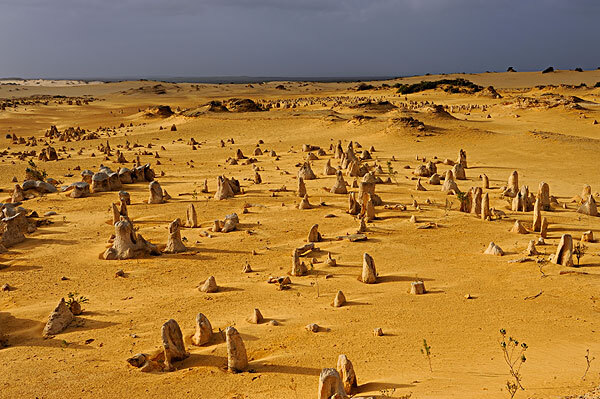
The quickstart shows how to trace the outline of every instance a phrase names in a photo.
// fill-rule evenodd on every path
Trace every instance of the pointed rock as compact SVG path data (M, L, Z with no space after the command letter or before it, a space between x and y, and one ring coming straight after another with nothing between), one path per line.
M357 387L357 380L355 372L353 366L351 362L346 355L342 354L338 356L337 367L337 371L341 378L342 383L345 393L349 395L352 394Z
M207 293L214 293L218 291L218 287L215 279L214 276L210 276L208 279L207 278L201 287L200 286L200 291Z
M264 318L259 309L255 308L252 314L248 320L248 322L252 323L253 324L260 324L264 322Z
M552 260L556 264L569 267L573 267L573 258L572 260L573 252L573 242L571 234L563 234L560 241L555 254Z
M360 277L360 281L367 284L373 284L377 282L377 274L373 258L367 253L364 253L363 258L363 264L362 273Z
M303 198L307 194L306 190L306 186L302 177L298 177L298 181L297 196Z
M341 307L346 303L346 299L345 296L341 290L339 291L338 291L333 301L332 306L335 307Z
M522 234L527 234L528 232L526 229L519 220L515 220L515 222L513 226L510 231L513 233Z
M195 228L199 227L199 225L197 219L197 214L194 205L190 203L187 209L186 213L186 217L187 221L186 222L186 226L190 228Z
M318 242L322 241L322 239L321 235L318 231L318 224L314 224L311 228L309 232L307 241L310 242Z
M65 301L62 297L59 303L50 315L42 333L43 337L48 337L59 333L66 329L69 325L74 319L74 316Z
M181 222L179 218L178 218L169 224L169 234L167 244L164 251L166 253L179 253L187 251L187 249L183 243L181 236Z
M321 372L319 380L318 395L318 399L329 399L333 398L338 399L347 399L348 397L345 392L343 384L340 376L337 370L330 368L324 368Z
M189 354L185 349L182 332L178 324L173 318L164 323L161 330L162 340L165 358L165 366L167 370L174 370L173 361L183 360L189 356Z
M484 254L491 255L502 256L504 255L504 251L497 245L493 242L491 242L488 247L484 252Z
M245 345L238 331L234 327L230 326L225 329L226 340L228 360L228 371L236 373L245 371L248 366L248 360Z

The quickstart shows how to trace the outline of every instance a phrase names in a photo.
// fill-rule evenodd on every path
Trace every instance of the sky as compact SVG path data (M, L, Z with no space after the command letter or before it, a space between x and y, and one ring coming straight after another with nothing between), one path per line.
M110 78L171 76L259 76L314 77L402 76L432 73L503 71L510 65L520 71L541 70L550 65L560 69L595 69L600 66L600 0L81 0L0 0L0 77L49 78Z

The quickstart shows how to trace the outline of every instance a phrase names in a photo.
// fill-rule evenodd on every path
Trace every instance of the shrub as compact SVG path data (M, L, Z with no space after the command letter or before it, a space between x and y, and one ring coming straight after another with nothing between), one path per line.
M443 79L435 81L422 81L418 83L408 85L404 84L397 84L393 86L398 88L398 94L410 94L428 90L435 89L441 86L444 91L452 93L457 93L464 91L476 92L480 91L484 88L472 82L462 78L457 79Z

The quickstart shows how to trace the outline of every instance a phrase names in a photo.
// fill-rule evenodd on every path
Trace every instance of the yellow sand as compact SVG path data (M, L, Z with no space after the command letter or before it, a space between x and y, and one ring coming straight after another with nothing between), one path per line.
M315 398L319 373L323 367L335 367L338 355L345 353L354 364L362 396L429 398L506 398L507 369L498 344L500 327L530 346L522 373L525 390L516 397L553 398L586 391L599 383L598 364L594 362L584 382L585 353L600 357L598 310L599 244L590 243L578 274L558 275L565 268L549 263L541 270L536 262L506 263L519 257L536 234L517 235L509 232L516 218L530 224L533 214L514 214L499 194L511 171L518 170L520 182L536 192L540 181L548 182L552 194L569 207L544 213L551 223L547 245L537 247L547 255L554 252L561 234L571 233L577 241L584 230L600 231L600 219L579 215L572 199L588 183L594 193L599 190L598 157L600 146L600 105L585 103L582 111L563 107L520 109L505 104L519 95L540 98L547 92L577 97L600 104L599 72L499 73L460 76L482 85L493 85L505 98L499 99L434 90L407 96L409 100L455 105L487 104L490 110L455 113L456 120L441 118L424 111L371 113L376 118L359 124L347 122L353 115L370 113L329 103L255 113L206 114L198 117L147 118L142 111L151 105L169 104L173 110L198 107L213 99L241 98L264 99L340 96L366 96L399 104L406 99L392 88L357 92L357 83L284 83L286 91L274 89L280 82L252 85L162 84L168 92L158 96L149 91L122 93L157 82L125 82L108 84L28 87L0 86L0 98L45 94L73 96L91 95L98 99L89 105L35 105L0 111L0 151L32 150L4 138L6 133L42 138L49 125L90 129L134 124L100 140L52 143L59 150L64 144L72 158L38 163L49 175L68 184L81 179L74 166L97 171L101 163L117 170L114 154L107 162L96 147L108 140L113 150L126 142L149 145L160 154L160 166L152 155L140 157L166 176L156 178L174 199L162 205L147 205L148 183L124 186L133 199L128 211L140 233L154 244L166 244L168 223L184 214L190 201L195 205L203 228L182 230L189 253L123 261L99 260L113 230L109 205L118 200L115 191L75 200L61 193L24 201L24 206L41 214L54 210L53 225L45 226L1 256L0 284L8 283L16 289L0 293L0 332L8 336L9 347L0 350L0 398L131 397L270 398ZM378 220L369 224L368 241L352 243L334 237L357 231L359 222L346 213L347 196L327 193L335 178L321 172L331 153L329 146L339 140L359 142L364 149L375 146L374 156L387 174L390 157L397 184L377 185L377 192L387 204L407 204L407 211L377 208ZM463 191L480 184L479 174L489 175L491 206L506 212L508 218L490 223L457 211L459 200L422 181L427 192L415 192L411 172L420 163L415 156L455 160L462 147L468 154L467 181L456 182ZM183 329L191 355L172 372L144 374L125 363L128 356L160 348L160 325L173 317ZM250 372L236 375L226 372L226 345L220 341L202 348L189 344L197 312L206 314L216 331L234 325L242 334L250 359ZM325 240L313 256L318 260L308 277L292 277L291 290L280 291L265 282L269 276L285 276L290 270L292 249L303 244L312 225L317 222ZM90 298L74 325L53 339L41 339L41 331L52 308L71 291ZM305 183L315 209L300 211L293 191L273 195L268 189L296 189L296 164L303 161L302 143L325 147L327 155L312 163L319 178ZM264 184L252 184L252 166L231 166L224 163L239 148L250 157L260 139L262 149L275 150L281 160L265 155L257 157ZM0 160L0 183L3 201L10 197L13 175L22 183L27 162L5 155ZM239 179L246 194L218 202L212 198L220 173ZM235 211L240 215L240 231L204 237L213 221ZM380 283L369 286L358 281L364 251L374 256ZM406 114L426 123L428 136L409 128L389 128L389 119ZM254 325L245 321L255 307L281 325ZM213 274L223 292L204 295L196 287ZM409 296L410 281L424 279L428 295ZM492 240L508 254L497 258L481 254ZM338 290L342 290L350 303L340 309L329 306ZM414 214L419 222L437 222L438 229L420 230L408 220ZM432 373L421 351L423 338L432 346ZM533 88L537 85L583 83L589 88ZM330 331L311 333L303 327L314 322ZM339 262L337 268L323 265L328 251ZM195 152L186 143L192 137L202 143ZM208 179L210 194L199 193L204 179ZM218 141L233 138L236 144L221 148ZM335 123L326 119L334 110L342 120ZM130 162L142 148L124 152ZM383 328L384 337L372 336L375 327ZM241 273L247 261L255 273ZM126 272L126 278L114 277L119 268ZM243 204L251 204L248 214L242 214ZM422 210L409 206L415 198ZM420 76L400 82L420 81ZM440 173L450 167L439 164Z

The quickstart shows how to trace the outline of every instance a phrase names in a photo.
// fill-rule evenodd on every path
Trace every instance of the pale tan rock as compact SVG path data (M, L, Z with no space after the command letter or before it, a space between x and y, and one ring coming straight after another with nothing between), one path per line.
M293 276L303 276L303 275L307 274L308 270L307 266L303 263L305 262L300 261L300 250L297 248L293 250L292 259L292 268L290 274Z
M342 354L338 356L337 367L337 371L341 378L342 383L345 393L349 395L353 393L357 387L357 380L353 365L346 355Z
M377 282L377 274L373 258L367 253L364 253L363 258L363 264L362 273L360 277L360 281L367 284L373 284Z
M170 371L174 369L173 362L176 361L183 360L189 356L189 354L185 349L182 332L178 324L173 318L163 324L161 331L165 360L164 360L166 369Z
M459 154L458 161L457 159L457 164L460 164L464 169L468 168L467 161L466 151L465 151L462 149L460 149Z
M458 163L453 166L452 171L455 179L458 180L466 180L466 175L465 168L459 163Z
M360 215L361 218L368 222L374 221L376 217L375 210L371 194L367 194L365 195L369 198L365 201L363 201L363 204L361 208Z
M45 337L53 336L61 332L67 328L74 319L74 316L63 298L60 299L59 303L50 315L44 328L42 334Z
M551 203L550 199L549 186L548 184L544 182L540 182L537 195L540 199L541 210L548 211L551 209Z
M166 253L179 253L187 251L187 249L183 243L181 236L181 222L179 218L171 222L169 226L169 234L167 244L164 251Z
M504 196L513 197L515 197L519 191L519 184L518 173L517 171L513 171L509 177L507 187L503 193Z
M156 246L148 242L139 234L135 233L132 222L122 217L120 221L114 224L115 230L115 237L111 246L104 252L103 257L106 260L119 260L136 258L151 255L158 255L159 252Z
M150 193L148 201L148 204L160 204L165 202L164 195L163 191L158 181L154 180L149 185L149 189Z
M420 177L417 181L415 188L416 191L427 191L427 189L421 184Z
M594 235L592 230L589 230L584 232L583 231L581 241L584 242L589 242L591 243L595 241L594 239Z
M590 193L587 197L587 198L582 205L578 208L577 213L586 214L584 215L593 216L598 216L598 212L596 203L594 198Z
M345 392L343 384L340 376L337 370L330 368L324 368L321 372L319 380L318 394L317 399L330 399L334 397L337 399L347 399L348 397Z
M348 208L347 213L351 214L352 215L357 215L359 214L361 210L361 206L355 198L355 194L356 193L352 192L348 194Z
M440 185L441 183L441 178L439 174L435 173L429 179L428 183L431 185Z
M446 174L445 179L441 190L442 192L458 194L460 191L454 179L454 175L453 173L450 169Z
M339 290L336 295L332 303L332 306L335 307L342 307L346 302L346 298L342 291L340 290Z
M542 217L542 219L540 229L540 236L543 238L547 238L548 225L548 221L546 217Z
M316 176L312 170L310 163L306 162L304 162L300 169L298 173L298 178L301 178L306 181L307 180L312 180L316 179Z
M522 224L519 220L515 220L515 222L513 226L510 231L513 233L520 234L527 234L528 232L527 230Z
M304 198L307 194L305 185L304 180L302 177L299 177L298 180L298 184L297 193L298 197Z
M322 237L318 230L318 224L314 224L311 228L308 235L307 241L310 242L318 242L322 241Z
M484 252L484 254L491 255L502 256L504 255L504 251L497 245L493 242L491 242L488 247Z
M541 212L542 204L541 198L539 195L535 201L533 215L532 229L534 232L538 232L541 230L542 220L542 216Z
M411 282L411 289L410 293L413 295L421 295L426 293L425 286L423 281L413 281L415 282Z
M258 308L255 308L252 313L248 320L249 323L256 324L260 324L264 322L264 318L262 314Z
M347 187L346 189L347 184L344 179L341 171L337 171L336 174L336 180L330 191L333 194L347 194Z
M487 175L486 174L482 174L481 179L482 185L482 189L489 189L489 179Z
M234 192L229 180L223 176L219 176L217 182L217 190L214 196L214 199L221 200L234 197Z
M202 286L200 287L200 291L207 293L213 293L218 292L218 286L214 277L215 276L211 276L207 279L206 279Z
M481 212L481 216L482 220L490 220L491 218L491 213L489 203L489 193L486 192L483 196L482 201Z
M592 194L592 190L590 185L584 185L581 196L582 202L585 203Z
M331 162L328 158L326 165L324 167L324 172L323 170L324 175L334 175L336 174L336 170L335 168L331 166Z
M225 329L228 359L228 370L235 373L242 372L246 370L248 366L248 361L246 349L243 341L238 331L234 327L230 326Z
M556 264L569 267L573 267L573 258L572 260L573 252L573 242L571 234L563 234L560 241L555 254L552 260Z
M190 228L195 228L200 227L198 223L196 210L195 209L194 204L190 203L187 209L186 214L186 226Z
M325 262L327 266L334 267L337 265L336 259L332 258L331 254L332 253L328 252L328 256Z
M374 336L383 336L384 334L382 328L378 327L379 328L375 328L373 332L374 334Z
M530 256L535 256L540 254L537 250L536 246L535 245L535 240L530 240L530 241L526 250L525 251L525 255Z
M19 184L16 184L12 195L11 201L13 204L25 200L25 194L22 188Z
M314 207L310 204L308 195L305 195L301 201L298 206L298 209L303 210L311 209Z

